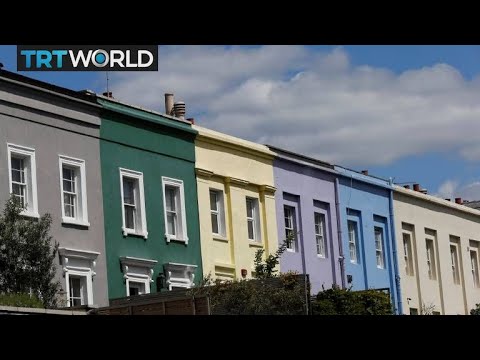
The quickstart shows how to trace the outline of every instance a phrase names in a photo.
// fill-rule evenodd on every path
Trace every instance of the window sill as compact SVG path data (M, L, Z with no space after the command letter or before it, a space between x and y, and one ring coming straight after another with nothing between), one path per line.
M173 241L176 242L180 242L185 244L186 246L188 243L188 237L186 238L177 238L171 235L167 234L165 234L165 238L168 244L169 243Z
M124 228L122 228L123 236L126 237L130 235L133 236L142 237L145 239L147 239L148 235L148 232L138 232Z
M286 251L290 253L296 253L296 251L292 249L288 249L287 247Z
M215 241L224 242L228 243L229 241L229 239L223 236L215 234L213 234L213 240Z
M323 255L321 255L317 254L317 258L321 259L325 259L327 258Z
M249 247L252 247L263 248L263 244L259 242L255 242L251 241L249 243Z
M38 219L40 217L38 213L36 212L32 212L24 211L26 212L21 212L20 215L26 217L34 218Z
M79 221L77 220L64 217L62 217L62 224L73 225L85 227L89 227L90 225L91 224L87 221L88 222L83 221Z

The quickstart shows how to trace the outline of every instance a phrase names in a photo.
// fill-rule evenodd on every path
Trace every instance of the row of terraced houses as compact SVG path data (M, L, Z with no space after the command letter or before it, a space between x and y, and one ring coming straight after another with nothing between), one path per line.
M105 306L114 298L192 287L208 274L217 279L252 278L254 253L260 248L271 254L290 234L294 238L281 258L280 270L309 274L312 294L335 285L343 288L388 290L397 314L418 314L426 304L439 314L467 314L480 300L479 262L480 232L480 211L455 201L430 196L418 186L400 186L386 180L272 146L257 144L195 125L193 119L185 119L185 108L182 102L174 103L173 95L165 94L165 114L118 101L108 94L69 90L0 69L0 203L2 207L12 192L26 207L25 216L36 218L46 213L52 214L52 235L59 244L57 274L69 306Z

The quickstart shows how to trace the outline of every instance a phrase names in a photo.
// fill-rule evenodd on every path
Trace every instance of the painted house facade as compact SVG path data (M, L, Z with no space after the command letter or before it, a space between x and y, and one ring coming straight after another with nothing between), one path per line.
M210 274L213 278L227 280L252 277L255 252L259 249L264 249L267 254L275 252L278 247L275 207L273 169L274 153L264 146L194 125L193 128L199 132L196 141L196 167L203 265L205 276Z
M316 294L323 289L327 289L335 285L344 287L340 258L339 227L336 203L336 174L332 165L269 145L270 150L276 153L276 157L274 161L274 174L276 190L276 209L279 243L283 243L289 234L293 234L293 241L287 246L287 250L280 259L280 268L282 272L292 271L308 274L311 286L311 294Z
M0 203L2 208L12 192L26 207L25 216L36 218L46 213L52 215L51 236L60 244L56 262L58 279L62 287L67 306L87 305L92 306L108 306L104 229L103 198L100 173L100 107L88 98L76 92L41 82L16 74L0 70Z
M417 191L394 186L395 226L397 230L397 243L402 293L403 314L420 314L426 311L442 314L466 314L480 302L480 277L479 273L480 249L480 211Z
M373 289L388 289L394 306L397 313L402 311L402 304L399 297L400 289L398 274L398 267L395 238L392 187L389 181L353 171L336 165L334 169L338 172L339 210L341 221L341 232L346 279L346 285L354 290Z
M105 228L109 297L114 298L182 288L189 288L195 285L202 277L195 168L195 148L194 143L196 132L188 121L121 103L111 98L96 96L103 108L100 146L105 218Z

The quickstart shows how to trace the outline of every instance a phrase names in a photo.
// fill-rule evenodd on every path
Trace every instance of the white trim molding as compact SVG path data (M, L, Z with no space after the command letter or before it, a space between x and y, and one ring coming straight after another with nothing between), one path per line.
M26 209L20 215L39 218L38 207L37 187L36 170L35 149L10 143L7 143L7 152L8 160L7 158L9 177L9 187L10 195L13 191L12 186L12 168L11 159L13 154L23 159L27 159L27 164L24 170L24 181L26 181L25 192L25 197Z
M120 262L122 267L123 277L125 279L126 287L126 296L130 296L130 282L140 283L144 285L146 294L150 293L150 283L153 283L154 266L158 263L156 260L138 258L134 257L124 256L120 258Z
M169 262L169 263L164 264L164 268L166 279L166 283L168 287L168 290L173 290L171 289L175 287L184 288L190 288L195 285L194 280L195 276L194 272L198 265L183 264L179 263L173 263Z
M120 178L120 190L122 209L122 233L125 238L129 234L141 236L147 239L148 235L147 227L144 190L143 173L136 171L123 168L119 168ZM133 179L135 183L134 195L135 199L135 229L126 228L123 182L123 177Z
M62 223L78 225L88 227L90 225L88 218L87 191L85 161L81 159L70 157L63 155L59 155L60 191L61 203ZM75 196L74 217L68 217L65 215L63 169L64 165L74 170L75 192L74 190Z
M93 278L96 274L95 270L97 257L101 254L98 252L83 250L62 247L57 250L61 259L63 273L66 281L67 306L70 306L70 276L81 277L85 278L87 296L86 297L86 305L94 305L93 296L93 285L92 287Z
M186 217L185 203L184 190L184 185L182 180L180 180L162 176L162 188L163 196L164 214L165 236L167 243L171 241L177 241L184 242L187 246L189 238L188 240ZM176 188L178 197L175 198L176 214L176 222L175 220L176 227L175 234L168 234L168 225L166 195L166 186L168 186Z

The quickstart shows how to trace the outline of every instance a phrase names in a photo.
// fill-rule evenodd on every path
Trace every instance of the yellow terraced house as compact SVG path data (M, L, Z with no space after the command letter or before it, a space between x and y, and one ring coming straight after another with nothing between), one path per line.
M195 142L196 154L196 167L200 221L201 245L204 274L217 279L252 278L253 264L255 251L263 247L267 254L273 252L278 248L277 229L275 211L273 167L274 154L265 146L197 126L193 127L199 132Z

